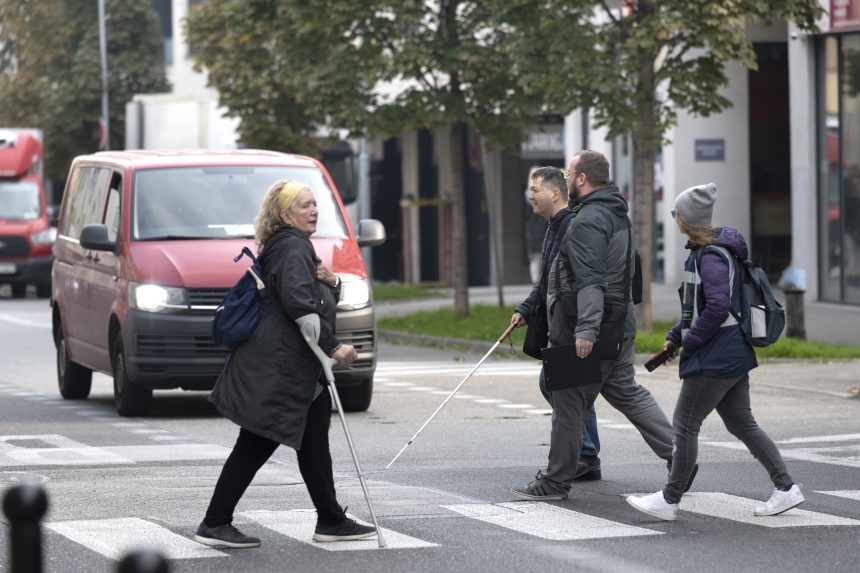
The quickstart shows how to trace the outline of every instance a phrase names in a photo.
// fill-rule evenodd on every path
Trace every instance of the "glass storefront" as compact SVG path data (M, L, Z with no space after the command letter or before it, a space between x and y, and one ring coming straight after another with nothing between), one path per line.
M818 132L819 253L820 299L828 301L860 304L860 33L843 34L818 38Z

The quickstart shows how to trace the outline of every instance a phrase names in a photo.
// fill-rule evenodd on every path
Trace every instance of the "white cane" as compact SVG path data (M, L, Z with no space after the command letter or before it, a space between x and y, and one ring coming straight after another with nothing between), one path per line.
M515 326L512 324L499 338L486 354L479 361L447 397L427 420L389 463L385 469L389 469L400 456L415 440L424 429L441 410L454 396L459 390L471 377L484 362L495 350L511 333Z
M378 524L366 483L347 423L336 386L332 368L335 361L326 355L318 345L319 325L319 318L317 314L303 316L297 320L304 338L322 365L338 413L342 423L346 438L363 492L371 515L372 521L377 533L378 545L381 549L387 546L382 531ZM308 320L311 316L317 320Z

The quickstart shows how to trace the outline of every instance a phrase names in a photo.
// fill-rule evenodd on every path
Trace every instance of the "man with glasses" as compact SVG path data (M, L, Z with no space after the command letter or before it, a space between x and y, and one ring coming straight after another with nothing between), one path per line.
M545 501L566 499L572 482L575 478L582 448L582 432L588 412L599 393L628 418L656 454L671 466L673 431L669 421L647 389L637 384L634 378L634 341L636 329L631 292L633 269L632 227L628 218L628 205L616 186L609 183L609 163L602 154L587 149L574 156L569 165L567 184L575 215L560 243L557 309L550 320L549 339L554 346L569 345L581 360L595 352L600 352L601 382L553 391L552 431L547 469L526 486L511 489L512 494L523 499Z

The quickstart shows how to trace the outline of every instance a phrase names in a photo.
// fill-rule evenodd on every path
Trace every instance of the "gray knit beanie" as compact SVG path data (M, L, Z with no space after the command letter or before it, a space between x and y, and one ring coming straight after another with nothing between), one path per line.
M676 199L674 204L676 212L686 224L693 226L702 227L711 226L711 222L713 211L713 207L716 199L717 189L715 183L707 183L709 184L700 185L689 188L682 192Z

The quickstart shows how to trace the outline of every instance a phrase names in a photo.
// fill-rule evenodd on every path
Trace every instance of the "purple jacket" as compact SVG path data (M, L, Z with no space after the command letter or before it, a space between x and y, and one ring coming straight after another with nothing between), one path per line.
M681 377L700 375L718 378L726 378L742 375L757 366L755 354L737 324L723 327L733 307L736 313L740 312L740 279L736 265L732 262L734 270L734 293L731 287L729 263L719 251L707 247L703 249L687 246L691 251L685 266L685 271L691 274L697 272L702 283L693 289L698 292L695 311L698 316L694 324L679 322L668 334L666 338L684 349L681 355L680 372ZM748 251L745 241L735 228L725 227L720 229L712 245L722 247L740 259L747 259ZM683 323L689 328L681 339ZM688 290L692 285L685 284L680 291ZM698 268L694 265L696 256L700 257ZM692 307L685 307L682 300L682 309Z

